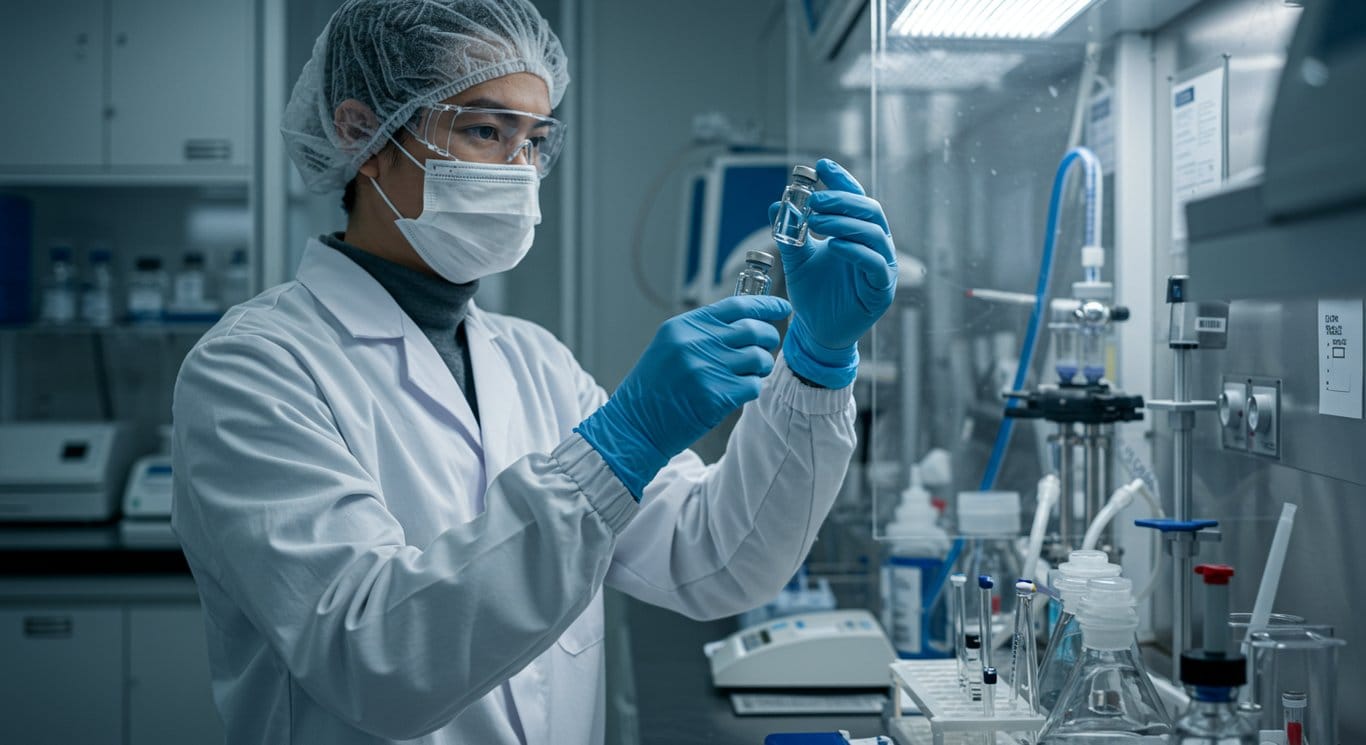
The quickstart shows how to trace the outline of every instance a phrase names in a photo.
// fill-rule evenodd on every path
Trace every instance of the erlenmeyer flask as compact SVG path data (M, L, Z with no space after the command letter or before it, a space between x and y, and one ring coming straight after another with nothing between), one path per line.
M1062 598L1063 608L1046 647L1039 671L1039 705L1043 712L1051 711L1056 704L1064 686L1082 651L1081 627L1075 617L1091 578L1117 577L1121 571L1119 566L1108 562L1107 556L1103 551L1079 550L1071 552L1068 559L1055 570L1053 589Z
M1077 617L1082 629L1083 650L1080 659L1072 669L1062 693L1040 732L1038 745L1134 745L1140 743L1165 744L1172 731L1171 722L1148 676L1137 647L1135 633L1139 621L1133 607L1132 584L1128 579L1116 577L1090 580L1087 592Z

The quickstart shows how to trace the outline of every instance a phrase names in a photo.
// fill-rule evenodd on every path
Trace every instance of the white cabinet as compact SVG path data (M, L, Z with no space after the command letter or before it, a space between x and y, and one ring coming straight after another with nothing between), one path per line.
M113 167L171 166L222 163L246 166L249 162L253 103L251 83L254 53L251 5L244 0L112 0L110 5L109 132L109 164Z
M256 106L255 85L254 0L46 0L42 2L7 2L0 6L0 100L6 104L5 125L0 131L0 171L36 173L209 173L235 167L244 174L252 159L252 131Z
M4 125L0 129L0 164L17 167L48 166L98 167L104 163L103 118L105 106L104 85L104 59L106 47L105 0L50 0L43 2L7 2L0 11L0 102L4 102Z
M164 743L221 743L224 738L223 729L212 699L203 614L197 604L149 605L130 607L128 613L128 745L160 745Z
M206 745L224 741L223 727L213 704L203 614L198 602L176 599L101 603L61 602L0 606L0 742L33 745L87 743L105 745Z
M0 719L4 741L31 745L121 742L124 719L123 685L124 667L123 610L117 607L74 605L0 609Z

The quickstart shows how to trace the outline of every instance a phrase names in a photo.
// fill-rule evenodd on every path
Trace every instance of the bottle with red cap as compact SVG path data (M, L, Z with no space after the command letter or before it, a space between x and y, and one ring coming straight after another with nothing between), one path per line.
M1191 699L1190 705L1176 723L1175 745L1259 745L1259 729L1255 719L1241 714L1237 707L1237 689L1246 684L1246 659L1230 649L1228 625L1222 621L1228 617L1228 590L1235 568L1220 564L1201 564L1193 569L1203 577L1205 589L1205 624L1203 649L1189 650L1181 654L1181 679Z

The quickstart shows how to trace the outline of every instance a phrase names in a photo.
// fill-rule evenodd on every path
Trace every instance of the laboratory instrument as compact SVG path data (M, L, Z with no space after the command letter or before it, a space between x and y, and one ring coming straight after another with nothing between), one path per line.
M134 443L130 426L115 422L12 422L0 424L0 521L100 521L109 519L115 514L128 466L133 456Z
M143 256L136 259L134 272L127 282L127 311L130 322L137 323L156 323L164 320L169 284L169 279L162 267L161 258L154 256Z
M1244 648L1248 657L1248 701L1261 712L1260 729L1284 731L1284 709L1282 697L1286 690L1303 692L1310 705L1302 712L1304 736L1307 742L1336 745L1338 729L1337 703L1343 682L1339 675L1340 658L1348 641L1334 636L1334 628L1324 625L1272 625L1250 634L1250 642Z
M1043 711L1051 711L1055 705L1070 672L1082 649L1081 629L1077 616L1090 579L1119 576L1121 572L1119 565L1110 563L1105 552L1097 550L1077 550L1070 553L1067 560L1053 572L1052 587L1062 603L1054 601L1053 606L1061 605L1046 647L1038 675L1039 689L1037 700Z
M1173 519L1169 521L1149 521L1138 524L1160 530L1166 543L1165 550L1172 558L1172 650L1185 650L1191 638L1192 564L1202 541L1217 540L1217 534L1206 530L1215 524L1194 523L1191 516L1193 467L1192 442L1196 412L1217 410L1216 401L1191 401L1188 374L1189 356L1193 351L1223 349L1227 346L1228 304L1220 302L1192 302L1189 298L1189 276L1173 275L1167 280L1166 301L1169 306L1168 346L1173 352L1173 399L1148 402L1149 409L1168 412L1168 424L1172 431ZM1174 677L1179 679L1181 661L1178 656L1174 661Z
M50 263L47 277L43 285L40 318L42 323L52 325L67 325L73 323L77 316L78 288L71 247L64 244L58 244L51 247L49 254Z
M1259 745L1257 717L1244 714L1238 708L1237 689L1246 683L1246 658L1231 651L1228 625L1222 621L1228 616L1228 587L1235 570L1229 565L1203 564L1195 567L1194 572L1204 577L1205 595L1205 619L1203 648L1182 652L1181 679L1190 697L1190 704L1175 724L1174 745Z
M1017 599L1011 657L1012 692L1015 699L1026 703L1031 714L1038 712L1038 666L1037 645L1033 619L1033 598L1037 586L1032 582L1024 578L1017 580L1015 587Z
M963 545L955 569L975 581L983 575L994 577L1023 577L1020 553L1014 545L1021 528L1020 494L1012 491L960 492L957 507L957 526ZM991 623L999 625L999 634L995 638L1003 643L1008 638L1009 622L1013 614L1015 599L1013 592L996 597L988 611ZM981 593L967 593L964 617L980 622ZM984 642L987 635L982 631Z
M1282 694L1282 705L1286 745L1310 745L1310 740L1306 737L1305 724L1305 711L1308 705L1306 694L1302 691L1287 691Z
M106 327L112 325L115 319L113 304L114 282L111 251L106 247L92 247L87 254L89 277L81 295L81 319L83 323L97 327Z
M888 679L888 665L895 660L895 652L875 618L866 610L839 610L787 617L739 631L723 640L707 645L705 652L709 659L713 683L717 688L865 688L886 687Z
M935 584L943 575L944 559L950 548L950 537L937 523L939 515L933 504L929 491L924 488L920 466L911 466L911 486L903 492L893 520L885 529L886 538L891 542L889 554L882 568L881 585L885 625L900 658L908 659L946 656L949 646L941 632L947 625L942 606L933 603L941 588Z
M155 454L139 458L130 468L123 498L123 514L125 518L169 519L171 515L172 483L172 460L169 454Z
M770 294L772 283L770 272L775 260L774 256L770 253L762 250L752 249L746 251L745 257L746 267L738 274L733 295L766 295Z
M960 688L965 688L967 679L966 675L970 668L967 659L965 605L965 589L967 578L964 573L955 573L949 578L953 589L953 633L958 670L959 684Z
M1172 731L1171 722L1151 681L1138 649L1136 634L1138 622L1130 579L1119 577L1090 579L1078 616L1083 638L1083 654L1071 671L1062 693L1039 734L1039 745L1115 745L1139 743L1165 744Z
M774 240L780 243L793 246L801 246L805 244L808 232L808 220L810 213L809 200L816 188L817 178L815 169L805 165L797 165L792 169L790 182L784 191L778 211L773 223L772 236Z

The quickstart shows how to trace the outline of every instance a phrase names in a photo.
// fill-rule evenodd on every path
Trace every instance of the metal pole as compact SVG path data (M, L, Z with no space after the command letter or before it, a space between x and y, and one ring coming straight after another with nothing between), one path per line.
M920 408L921 392L920 325L920 310L907 306L900 311L900 379L901 446L907 470L905 483L909 484L910 465L916 463L922 452L917 440L921 421Z
M1089 530L1103 505L1107 495L1103 493L1101 462L1099 424L1085 424L1084 429L1084 482L1085 500L1084 504L1085 522L1085 529Z
M1071 542L1076 538L1073 524L1073 515L1072 511L1074 490L1074 454L1073 449L1075 444L1072 425L1067 423L1060 423L1058 433L1058 455L1060 490L1059 503L1059 532L1063 544L1070 549L1077 547Z
M1182 535L1172 545L1174 581L1172 642L1173 679L1180 680L1180 656L1190 641L1190 613L1192 593L1190 554L1191 543L1185 542ZM1188 521L1190 517L1191 454L1190 433L1186 420L1194 416L1188 412L1177 410L1170 413L1173 426L1173 504L1174 516L1177 521ZM1174 354L1174 401L1181 403L1189 401L1187 374L1187 349L1175 349Z

